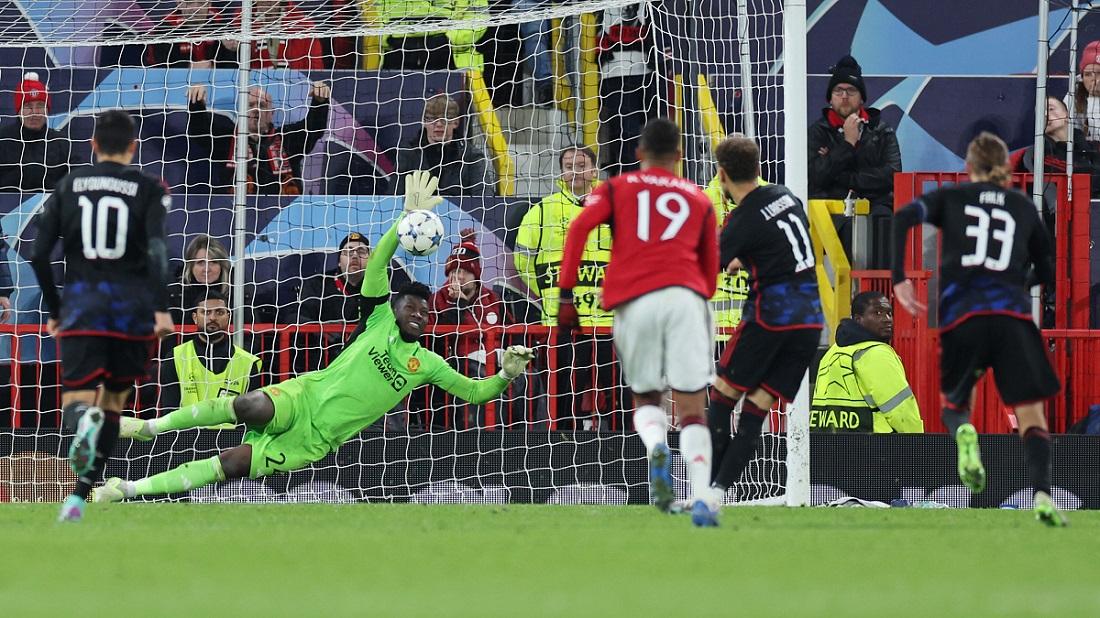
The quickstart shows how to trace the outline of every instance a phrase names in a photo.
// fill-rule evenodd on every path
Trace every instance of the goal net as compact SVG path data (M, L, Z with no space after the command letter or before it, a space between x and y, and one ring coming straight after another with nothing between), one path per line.
M165 181L174 196L168 222L173 317L180 333L161 342L132 402L133 414L149 419L198 400L267 386L328 365L342 350L358 321L361 272L371 250L402 209L402 174L424 168L439 176L445 237L437 254L418 258L399 250L391 263L391 282L421 281L434 292L432 326L422 342L467 376L487 376L499 370L502 347L523 342L539 352L529 372L498 399L483 406L467 405L434 388L419 389L339 450L302 471L204 488L168 499L260 501L342 501L647 503L646 459L631 424L632 402L610 339L611 318L598 307L610 233L600 229L588 243L576 292L585 328L577 338L556 331L556 280L565 229L594 183L636 166L637 137L647 118L674 118L685 134L681 173L706 188L715 174L710 149L729 132L744 132L760 140L767 181L797 183L804 142L804 102L784 101L785 92L804 98L804 69L784 67L784 9L781 0L739 2L480 0L453 3L331 0L214 2L16 0L0 10L0 222L7 251L0 277L0 295L11 302L0 331L0 501L60 500L74 480L64 460L75 419L63 418L57 341L45 335L41 296L27 260L36 235L34 217L61 175L92 160L90 138L96 113L114 107L130 111L140 132L135 165ZM730 502L805 503L808 492L806 405L774 409L756 457L729 497ZM152 443L120 442L106 473L133 480L240 444L244 426L197 429L159 435ZM714 305L720 322L719 350L739 316L745 281L727 279ZM680 498L688 489L679 455L673 463ZM229 304L209 299L211 290L223 293ZM667 405L675 429L675 404Z

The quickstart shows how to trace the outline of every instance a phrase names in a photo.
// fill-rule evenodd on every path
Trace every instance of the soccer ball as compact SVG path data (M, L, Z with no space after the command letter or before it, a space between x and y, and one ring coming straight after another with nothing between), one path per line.
M397 231L400 244L409 253L419 256L427 256L438 250L444 233L444 228L441 219L434 213L428 210L412 210L405 215L398 225Z

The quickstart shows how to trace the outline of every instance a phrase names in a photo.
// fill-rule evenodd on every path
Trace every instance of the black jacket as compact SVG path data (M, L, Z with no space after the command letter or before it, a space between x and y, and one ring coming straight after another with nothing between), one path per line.
M455 196L468 195L477 196L494 194L494 179L488 176L488 168L485 155L468 140L456 137L445 144L429 144L425 131L421 131L419 137L404 144L399 151L397 157L397 167L398 181L393 184L398 195L404 190L404 182L400 178L413 171L420 170L428 171L439 178L438 192L441 195Z
M299 292L298 305L283 307L283 321L290 323L334 322L358 322L360 314L361 284L353 284L340 277L338 268L304 279Z
M1083 131L1074 129L1074 146L1073 165L1075 174L1089 174L1091 178L1091 196L1096 199L1100 194L1100 154L1093 143L1087 141ZM1065 174L1067 169L1068 142L1058 142L1048 136L1044 136L1044 172L1050 174ZM1034 171L1034 144L1020 151L1016 151L1011 158L1014 172L1030 173ZM1056 193L1054 185L1047 185L1045 193L1049 208L1053 208Z
M828 115L831 108L825 107L820 118L810 126L808 142L809 152L809 194L811 199L844 199L852 189L856 197L870 200L873 213L887 215L893 213L893 174L902 171L900 147L894 129L881 121L879 109L865 108L869 118L862 128L861 136L855 148L845 141L842 128L835 127L829 122ZM818 153L822 146L829 151L824 155Z
M8 259L8 245L0 238L0 297L10 297L14 290L14 286Z
M205 299L209 291L215 289L219 292L228 296L230 291L230 285L209 286L205 284L197 283L186 284L182 282L182 275L177 273L168 287L169 303L169 312L175 325L193 324L192 314L200 302ZM232 298L230 304L232 308Z
M19 120L0 126L0 191L24 191L31 192L52 191L57 182L70 171L71 151L71 143L66 134L46 127L37 131L27 130Z
M253 180L252 192L261 195L279 195L283 193L283 180L271 155L274 144L280 144L292 174L291 184L298 194L302 193L301 169L305 155L312 151L327 127L329 112L329 101L313 99L308 113L302 121L277 127L272 133L250 141L249 177ZM188 157L190 165L200 165L205 161L210 165L209 186L188 182L189 191L231 192L234 184L234 121L225 116L208 111L204 103L197 102L190 105L187 131L191 147Z

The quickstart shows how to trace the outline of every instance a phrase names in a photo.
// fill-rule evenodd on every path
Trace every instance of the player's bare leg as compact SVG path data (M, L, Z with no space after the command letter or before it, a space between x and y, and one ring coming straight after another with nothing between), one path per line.
M1034 491L1034 510L1037 520L1047 525L1057 527L1069 525L1067 519L1056 507L1051 498L1051 485L1050 458L1051 442L1045 419L1043 403L1037 402L1015 407L1015 412L1018 423L1018 431L1025 446L1025 460Z
M975 395L973 390L967 403L961 404L954 403L945 395L941 417L950 435L954 438L957 448L957 467L960 480L974 493L980 493L984 490L986 482L986 473L981 460L976 428L970 422L970 413Z
M703 527L718 526L717 515L721 503L709 500L712 462L712 451L711 436L706 419L706 388L693 392L673 391L673 398L676 404L676 409L681 421L680 448L684 460L691 491L692 520L695 525Z
M210 458L187 463L168 471L135 481L127 481L116 478L109 479L96 493L95 502L115 502L137 496L179 493L220 481L250 476L252 449L250 444L242 444ZM235 398L224 398L200 403L151 421L132 420L129 428L146 432L149 438L163 431L205 426L227 422L242 422L252 427L262 427L274 418L274 405L264 391L254 391Z
M224 423L242 423L254 427L263 427L274 417L274 406L268 396L262 391L255 391L233 398L229 397L203 401L187 407L176 410L158 418L144 421L140 419L130 418L122 419L120 437L144 441L150 440L161 432L212 426Z
M109 387L101 387L97 390L78 390L64 393L62 400L63 408L67 414L80 415L74 438L69 451L70 465L78 478L74 491L64 501L58 521L76 522L82 519L84 507L93 486L101 477L108 458L113 451L119 435L119 413L129 398L130 388L115 390Z
M636 408L633 417L634 427L646 448L649 464L651 497L659 510L666 512L670 509L674 498L671 473L671 459L666 440L668 427L665 411L661 406L664 393L657 391L643 393L634 393Z
M724 500L729 488L739 479L754 453L760 438L763 423L776 400L774 396L758 387L743 398L742 408L736 432L722 456L721 460L716 462L717 469L711 488L711 500ZM728 399L735 401L740 392L720 376L714 387Z

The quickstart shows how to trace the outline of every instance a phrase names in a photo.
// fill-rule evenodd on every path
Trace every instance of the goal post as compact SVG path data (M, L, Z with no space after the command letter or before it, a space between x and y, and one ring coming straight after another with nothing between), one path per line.
M225 287L232 306L231 341L261 359L257 381L265 386L328 365L352 330L358 254L346 247L357 232L372 248L401 210L401 174L426 166L440 175L445 240L437 255L417 258L399 251L391 265L394 284L416 279L445 294L453 250L467 240L478 247L478 280L501 301L462 326L437 321L425 343L469 376L495 373L502 346L522 342L538 346L539 356L526 379L486 406L466 406L442 392L422 389L335 453L302 472L263 481L242 481L171 499L281 501L322 500L644 502L646 458L631 428L631 401L609 338L610 318L595 311L583 338L565 341L552 325L555 238L565 232L560 213L584 193L564 184L560 155L571 146L592 147L601 178L630 164L639 129L648 117L675 117L684 131L684 176L705 187L716 174L711 149L727 133L744 132L760 141L765 178L806 197L806 10L804 1L589 0L531 1L502 8L473 0L462 14L393 15L386 0L368 2L247 0L230 8L203 2L135 4L25 0L14 20L0 27L0 121L35 124L14 101L42 100L47 134L39 179L30 164L0 189L0 214L14 286L12 318L0 330L0 500L55 499L70 481L63 459L70 433L60 412L59 365L27 259L35 233L33 221L58 172L91 162L90 132L96 112L119 105L132 113L140 133L135 165L166 180L174 199L168 222L178 336L165 340L133 402L134 412L148 418L177 407L190 383L171 350L196 334L194 285ZM730 495L730 503L806 505L809 501L808 395L804 386L795 402L772 412L760 451ZM241 429L212 428L160 436L150 444L120 444L107 473L135 479L239 443ZM606 238L593 244L589 297L598 305L599 260ZM687 491L683 463L674 455L678 492ZM227 359L211 359L207 380L214 380ZM187 253L203 235L205 257ZM540 204L566 185L568 194Z

